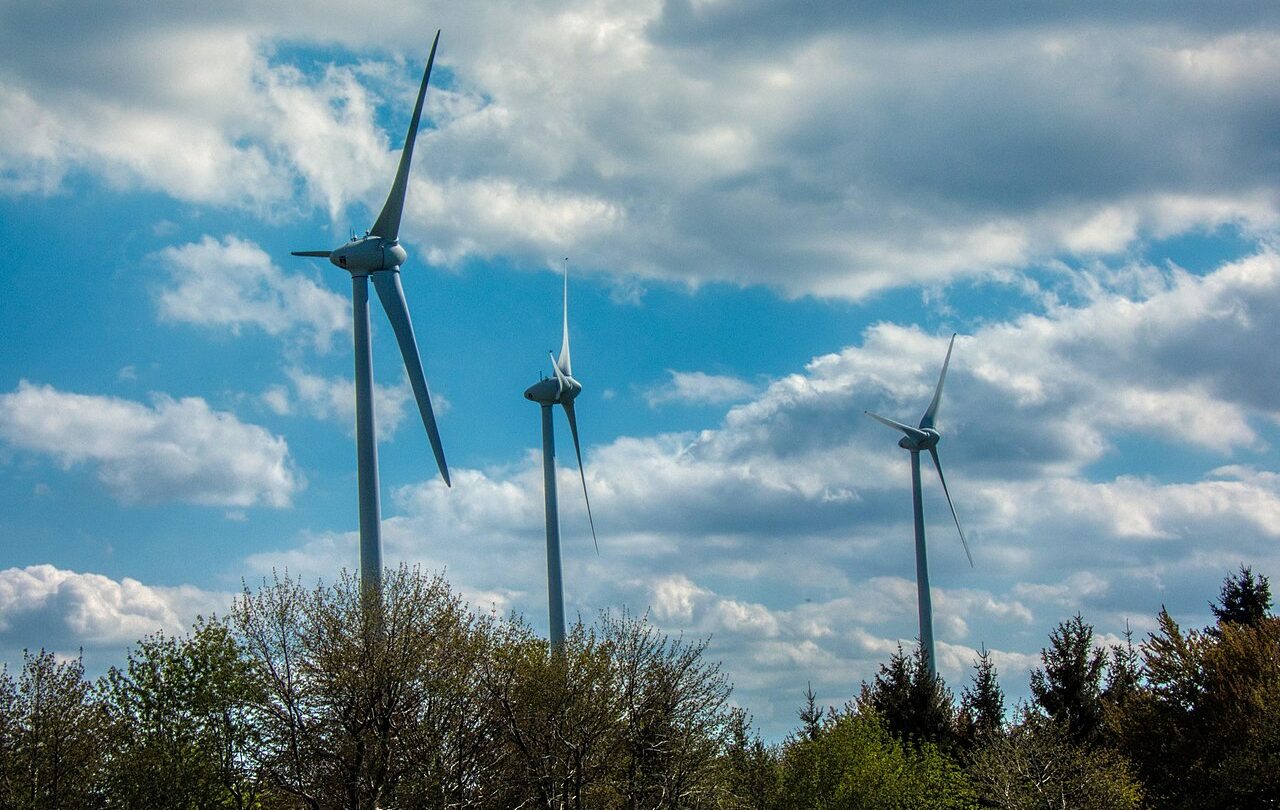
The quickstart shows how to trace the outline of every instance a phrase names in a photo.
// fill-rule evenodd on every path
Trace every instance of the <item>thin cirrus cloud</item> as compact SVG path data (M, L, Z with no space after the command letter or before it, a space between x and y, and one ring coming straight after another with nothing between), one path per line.
M429 31L444 27L440 65L449 74L428 97L428 118L406 231L411 240L430 232L430 261L458 265L470 257L499 255L536 264L571 241L582 267L698 285L708 281L767 285L789 294L861 299L881 289L1014 269L1062 255L1114 255L1148 240L1228 225L1252 234L1271 232L1279 222L1273 129L1263 113L1280 103L1280 25L1248 2L1220 14L1183 6L1120 13L1095 4L1065 10L977 11L950 6L844 8L831 5L799 17L778 3L696 4L657 1L645 4L471 5L464 11L392 6L377 13L397 23L366 34L362 4L333 4L320 14L267 4L251 13L134 8L107 24L88 10L57 25L23 9L9 9L0 33L0 182L9 193L54 193L71 170L83 169L114 186L154 188L184 200L288 214L318 206L334 221L359 221L380 203L400 134L375 128L371 111L410 95ZM276 52L277 42L339 39L354 52L321 66ZM384 61L389 47L404 61Z
M717 375L699 371L679 371L668 369L669 380L665 384L654 385L646 392L645 399L652 408L669 402L700 405L714 405L745 400L751 397L758 390L751 383L730 375Z
M0 395L0 439L11 447L50 457L64 467L90 466L103 487L123 504L180 502L223 507L287 507L305 482L293 465L286 441L259 426L243 423L229 412L215 411L201 397L175 398L154 394L151 405L114 397L65 392L48 385L39 385L23 380L13 392Z

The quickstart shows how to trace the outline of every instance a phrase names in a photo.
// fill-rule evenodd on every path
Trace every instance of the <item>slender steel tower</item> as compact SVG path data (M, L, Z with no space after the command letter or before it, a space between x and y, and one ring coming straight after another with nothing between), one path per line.
M572 376L567 315L567 267L566 263L563 300L563 337L559 357L551 356L554 377L541 379L524 392L525 398L540 405L543 454L544 499L546 530L550 642L554 649L562 645L565 635L564 604L556 481L555 449L552 407L558 403L564 409L574 444L594 544L599 554L583 467L574 401L582 390L582 385Z
M447 486L451 483L432 407L421 360L400 279L400 269L408 256L398 239L409 172L425 96L440 34L437 30L422 79L395 179L386 201L372 228L362 237L355 237L343 246L330 251L293 251L294 256L322 257L350 273L352 279L356 404L356 423L361 583L364 590L380 590L382 570L379 487L373 392L368 283L371 279L395 334L435 460Z
M920 643L925 651L930 677L936 677L936 661L921 486L920 452L927 450L935 466L969 563L973 565L972 557L949 494L936 448L941 436L934 426L955 337L953 333L933 398L918 426L914 427L868 412L869 416L905 435L898 441L899 446L910 451L915 538L916 572Z

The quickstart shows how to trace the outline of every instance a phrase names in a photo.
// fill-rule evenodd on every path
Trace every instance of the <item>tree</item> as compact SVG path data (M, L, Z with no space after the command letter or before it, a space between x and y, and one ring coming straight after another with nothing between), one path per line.
M1036 703L1051 718L1063 725L1073 742L1084 743L1095 741L1101 729L1102 717L1101 684L1106 662L1105 652L1093 646L1093 627L1085 623L1079 613L1071 619L1061 623L1050 635L1050 646L1041 650L1042 669L1037 669L1032 673L1031 690Z
M882 720L889 732L900 739L919 743L929 742L948 748L954 743L955 713L953 696L940 677L930 677L925 649L919 644L909 658L899 645L887 664L882 664L872 683L863 683L857 702L858 709L874 711Z
M750 717L745 709L735 708L729 714L728 735L720 761L721 765L719 807L725 810L770 810L778 802L778 759L774 750L764 744L751 727Z
M812 690L811 683L807 683L805 695L806 704L797 712L802 724L802 733L808 740L816 740L821 732L826 714L825 710L817 704L816 695Z
M37 653L23 652L23 667L15 685L7 675L0 677L0 696L8 705L0 711L5 717L0 723L6 730L3 772L5 793L0 795L0 806L21 810L41 808L89 808L101 805L100 776L105 750L102 744L105 726L102 709L95 700L91 686L85 679L81 658L62 661L43 649Z
M1219 625L1217 634L1183 631L1164 609L1158 616L1158 629L1145 643L1143 653L1146 687L1133 696L1118 715L1118 737L1125 752L1136 762L1154 801L1171 808L1223 808L1280 806L1280 785L1273 775L1280 771L1280 619L1269 616L1256 625L1231 622Z
M961 701L964 737L971 746L978 737L1000 732L1004 726L1005 697L998 681L996 670L989 651L984 646L974 664L971 686L964 688Z
M111 730L112 755L106 772L108 791L115 803L158 808L257 807L262 786L251 760L258 739L246 715L246 706L260 698L260 684L224 621L199 619L190 635L180 639L158 634L140 640L128 656L126 669L111 668L100 689Z
M18 745L20 729L20 720L18 712L17 687L13 677L9 674L7 665L0 665L0 808L12 807L12 797L17 789L18 767Z
M1267 616L1271 607L1271 600L1268 577L1261 575L1255 576L1250 567L1241 565L1237 574L1224 579L1218 602L1209 604L1219 626L1232 623L1256 626ZM1215 627L1211 632L1217 633Z
M502 754L494 777L506 790L497 806L515 807L530 803L541 808L572 808L618 805L622 800L610 773L621 741L619 723L621 695L614 687L609 649L595 630L579 622L571 627L561 646L552 652L546 641L535 637L525 626L517 627L487 661L482 681L493 707Z
M816 740L793 737L782 753L778 808L820 808L824 810L897 810L901 808L974 808L976 799L963 772L932 743L909 744L894 736L875 712L864 708L845 711L833 717Z
M731 688L716 665L704 659L707 641L688 642L663 635L647 621L647 616L633 617L625 612L619 615L605 613L600 620L600 634L610 652L614 687L620 700L620 737L616 760L621 772L619 788L629 806L655 808L710 806L716 792L718 757L728 735L730 714L725 707Z
M474 619L443 580L403 566L384 575L381 593L362 589L357 578L345 572L336 583L309 592L287 577L274 580L255 593L246 589L231 611L234 631L262 684L261 696L248 706L249 719L262 735L256 762L271 783L314 810L337 807L354 810L399 804L401 798L444 805L472 803L493 760L483 744L476 745L474 685L477 653L469 646L484 636L474 632Z
M1070 808L1074 810L1123 810L1142 806L1143 791L1140 784L1132 775L1124 758L1108 749L1095 748L1075 741L1062 723L1032 712L1025 712L1007 733L996 733L982 737L972 755L968 770L973 785L985 805L1008 810L1031 810L1035 808Z

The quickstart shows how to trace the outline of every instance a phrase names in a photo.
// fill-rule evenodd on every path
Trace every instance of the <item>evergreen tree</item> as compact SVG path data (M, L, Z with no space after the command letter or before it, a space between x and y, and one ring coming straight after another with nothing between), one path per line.
M1141 685L1141 674L1139 654L1132 641L1132 631L1126 622L1125 639L1124 644L1111 645L1103 697L1108 704L1116 705L1124 703L1127 699L1137 692Z
M1274 775L1280 771L1280 618L1266 617L1256 626L1231 622L1219 626L1217 635L1182 629L1164 609L1158 616L1159 629L1142 645L1146 683L1119 711L1118 737L1124 751L1138 765L1155 806L1191 810L1280 807L1280 783Z
M930 677L925 650L919 644L909 657L899 646L887 664L883 664L871 684L863 683L857 703L860 710L873 710L883 721L888 731L900 739L919 743L930 742L947 749L955 742L955 710L953 697L940 676Z
M1242 565L1237 574L1224 579L1218 603L1210 603L1211 609L1219 625L1230 623L1257 626L1268 614L1271 607L1271 599L1268 577L1261 575L1255 576L1250 567Z
M806 701L805 706L798 710L799 717L802 722L802 732L804 737L812 741L817 739L821 732L825 715L823 708L817 705L816 696L811 687L811 683L808 682L805 695Z
M965 718L965 736L970 741L981 735L999 732L1003 728L1005 709L1004 694L999 684L996 670L989 651L984 646L974 664L971 687L966 687L963 693L961 703Z
M1041 650L1042 668L1032 673L1031 690L1035 701L1049 717L1065 725L1070 738L1077 743L1095 741L1101 729L1103 710L1101 696L1101 685L1106 662L1105 651L1093 646L1093 627L1085 622L1079 613L1071 619L1059 624L1050 637L1050 647Z

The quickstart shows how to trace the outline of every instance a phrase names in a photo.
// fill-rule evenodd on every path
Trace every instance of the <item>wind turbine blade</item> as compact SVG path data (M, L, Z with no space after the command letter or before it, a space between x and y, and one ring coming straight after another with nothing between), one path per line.
M332 251L326 250L317 250L315 251L291 251L291 255L303 257L314 257L327 258L331 256Z
M869 416L887 426L897 430L912 438L919 440L923 440L925 436L921 430L899 422L892 420L869 411L863 411Z
M558 368L567 376L572 376L569 342L569 335L567 317L567 278L568 266L566 257L564 275L563 308L563 318L562 343L559 358L554 361Z
M557 396L561 395L567 387L569 387L567 378L560 368L555 356L549 351L548 353L553 365L553 369L558 385L558 392Z
M561 403L564 408L569 424L577 458L590 525L596 552L599 556L599 550L585 479L585 472L583 466L574 404L572 400L568 400Z
M396 240L401 219L409 172L426 90L432 68L440 34L438 30L429 55L396 175L388 197L381 212L369 232L388 240Z
M934 428L936 414L939 404L954 342L956 336L953 332L933 398L919 424L919 428Z
M951 500L936 448L930 447L929 451L943 487L945 495L956 525L965 552L971 567L975 566L968 545Z
M425 429L441 474L446 484L452 486L433 411L420 357L402 288L398 270L382 270L371 274L374 284L397 338Z

